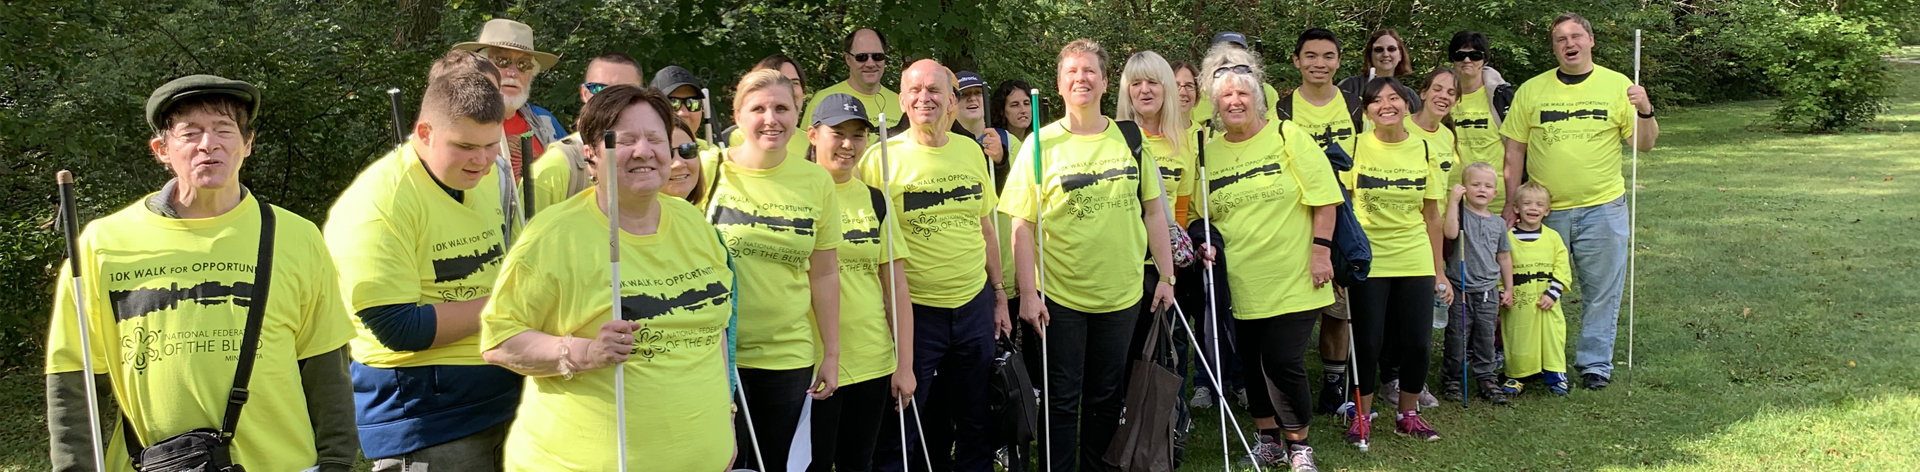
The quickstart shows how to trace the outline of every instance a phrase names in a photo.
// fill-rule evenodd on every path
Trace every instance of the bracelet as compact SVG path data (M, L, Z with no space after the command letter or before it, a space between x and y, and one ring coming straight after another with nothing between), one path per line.
M560 355L557 363L560 374L565 380L572 380L574 376L572 364L570 358L570 350L569 345L572 338L570 335L563 338L557 347Z
M1333 241L1327 238L1313 237L1313 244L1325 247L1329 249L1335 249Z
M1639 118L1644 119L1651 119L1655 117L1655 114L1651 112L1642 114L1637 112L1636 109L1636 114Z

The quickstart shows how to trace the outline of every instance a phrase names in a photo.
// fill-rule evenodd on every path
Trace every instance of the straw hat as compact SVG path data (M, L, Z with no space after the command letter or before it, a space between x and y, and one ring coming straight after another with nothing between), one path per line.
M532 29L526 24L506 19L494 19L486 22L476 41L459 43L453 46L453 50L477 51L484 48L497 47L529 53L541 70L550 70L559 58L553 54L535 50Z

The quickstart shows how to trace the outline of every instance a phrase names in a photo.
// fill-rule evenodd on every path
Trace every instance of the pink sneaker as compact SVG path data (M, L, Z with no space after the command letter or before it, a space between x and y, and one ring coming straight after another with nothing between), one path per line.
M1400 413L1397 420L1395 430L1396 434L1415 438L1430 442L1440 440L1440 435L1421 419L1418 413L1410 411Z

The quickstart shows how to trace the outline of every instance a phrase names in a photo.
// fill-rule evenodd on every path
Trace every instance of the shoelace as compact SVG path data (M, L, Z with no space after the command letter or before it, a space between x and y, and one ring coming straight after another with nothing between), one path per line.
M1433 432L1433 429L1425 423L1423 419L1416 413L1408 413L1401 418L1401 422L1408 424L1406 428L1409 432Z

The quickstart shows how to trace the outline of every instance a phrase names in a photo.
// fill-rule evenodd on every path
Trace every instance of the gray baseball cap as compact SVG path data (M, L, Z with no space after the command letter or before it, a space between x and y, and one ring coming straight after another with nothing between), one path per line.
M1211 40L1210 44L1216 45L1224 42L1228 43L1232 43L1243 48L1249 48L1249 43L1245 35L1237 32L1229 31L1216 34Z
M824 124L828 126L835 126L850 120L859 120L869 128L873 126L868 117L866 107L859 99L847 94L836 93L822 98L819 103L812 112L812 121L809 126L816 126Z
M676 65L670 65L656 72L649 86L659 90L664 94L672 94L674 90L682 86L689 86L695 89L696 93L702 93L698 98L705 98L704 93L700 90L702 85L697 77L688 70Z

